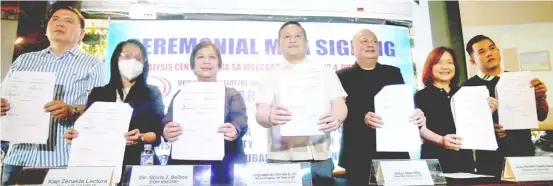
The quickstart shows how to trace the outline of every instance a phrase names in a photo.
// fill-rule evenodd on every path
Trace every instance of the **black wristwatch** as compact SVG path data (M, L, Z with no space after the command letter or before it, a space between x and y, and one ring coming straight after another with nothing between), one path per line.
M537 97L536 100L539 101L543 101L547 99L547 95L543 95L545 96Z
M143 144L144 142L144 136L142 133L137 141L138 144Z

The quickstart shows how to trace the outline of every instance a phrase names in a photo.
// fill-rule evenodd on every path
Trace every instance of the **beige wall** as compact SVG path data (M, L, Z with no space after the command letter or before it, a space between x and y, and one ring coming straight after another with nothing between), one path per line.
M11 65L13 56L14 48L14 43L16 38L18 21L16 20L1 20L0 25L1 23L1 48L0 75L0 81L4 81L3 80Z
M465 44L471 38L476 35L481 34L488 36L494 41L501 51L502 57L502 65L505 69L512 70L516 70L520 68L520 54L526 52L547 51L549 54L549 61L553 68L553 1L520 2L502 1L493 2L471 1L460 1L460 8L461 16L463 27L463 36ZM548 102L553 106L553 97L552 93L553 87L553 70L547 71L532 71L533 75L545 82L549 90ZM549 116L546 121L542 123L542 128L553 129L553 108L550 108ZM467 75L470 77L476 75L477 69L470 63L467 57Z
M459 3L460 12L463 26L481 26L500 25L523 24L536 23L553 22L553 1L475 1L461 0Z

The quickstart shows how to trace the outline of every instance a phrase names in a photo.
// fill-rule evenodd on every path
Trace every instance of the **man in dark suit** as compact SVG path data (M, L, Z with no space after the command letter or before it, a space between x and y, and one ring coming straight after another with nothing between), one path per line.
M380 50L377 37L372 31L366 29L358 32L353 39L353 48L357 62L351 67L342 69L337 72L343 87L349 96L347 97L346 102L349 111L343 126L342 143L340 155L339 165L346 169L346 176L350 185L366 185L369 181L369 172L371 168L373 159L409 159L409 152L376 152L376 129L382 126L382 118L374 113L375 109L374 98L384 86L396 84L405 84L399 68L378 63L379 51ZM418 108L411 118L415 124L420 126L424 125L426 121L423 113Z
M498 147L497 151L483 151L479 150L475 152L476 172L482 174L494 175L499 178L502 170L504 157L511 156L534 156L535 152L534 146L531 140L531 130L513 130L505 131L500 124L497 111L493 112L493 119L496 130L496 139L498 142ZM483 35L477 35L469 40L466 46L466 50L470 57L470 62L477 67L479 71L476 75L464 82L463 86L486 86L491 97L496 97L496 86L503 71L500 64L501 60L501 55L499 50L494 41L488 37ZM542 121L546 119L549 107L546 98L546 94L547 88L543 82L536 78L530 81L528 85L534 87L535 93L538 120Z

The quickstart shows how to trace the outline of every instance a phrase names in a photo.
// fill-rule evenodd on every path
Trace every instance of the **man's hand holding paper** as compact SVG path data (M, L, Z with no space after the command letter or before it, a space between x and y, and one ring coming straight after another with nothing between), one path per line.
M336 117L331 113L327 114L326 114L321 117L318 123L319 125L319 130L325 132L330 132L335 130L339 128L341 124L341 123L337 117Z
M63 101L59 100L54 100L56 101L52 101L44 105L44 111L47 112L51 113L51 114L54 118L63 119L67 118L70 114L70 110L68 105L66 105Z
M494 97L489 97L487 100L492 113L496 111L497 111L498 106L498 102L497 99L493 98Z
M1 98L1 116L5 116L6 115L6 111L7 113L10 109L10 105L7 99L3 98Z
M535 96L536 98L540 98L545 96L547 91L547 88L545 84L540 80L536 78L533 78L530 82L530 87L533 88L534 88Z
M507 134L506 135L506 131L503 125L498 124L494 124L495 131L497 134L499 138L505 138Z
M72 144L72 140L78 137L78 131L73 128L71 128L67 130L64 135L64 139L66 139L66 142L71 145Z
M269 122L272 126L276 126L285 124L292 119L292 114L285 106L281 105L271 106L271 112L269 118Z
M414 124L418 126L419 128L426 124L426 117L424 116L424 112L421 112L423 111L419 109L415 109L415 111L410 117L410 121Z

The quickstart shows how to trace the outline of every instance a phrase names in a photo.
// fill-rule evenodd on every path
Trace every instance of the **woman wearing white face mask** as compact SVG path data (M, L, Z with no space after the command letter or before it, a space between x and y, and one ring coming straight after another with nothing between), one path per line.
M160 142L160 138L162 133L161 121L164 115L164 107L160 91L156 86L147 85L146 80L148 73L148 65L146 49L138 40L131 39L118 44L111 58L111 78L108 84L103 87L97 87L92 90L88 97L86 108L90 107L95 102L121 102L128 103L133 109L129 130L125 135L127 140L123 164L123 168L127 165L140 165L140 155L144 148L144 144L151 144L156 147ZM72 139L78 137L78 131L71 129L66 132L64 136L70 145Z

